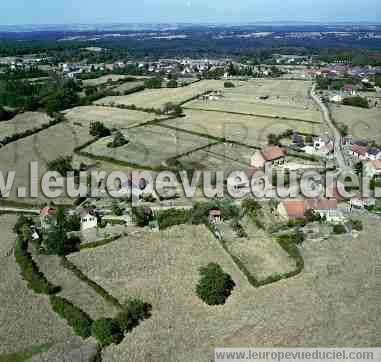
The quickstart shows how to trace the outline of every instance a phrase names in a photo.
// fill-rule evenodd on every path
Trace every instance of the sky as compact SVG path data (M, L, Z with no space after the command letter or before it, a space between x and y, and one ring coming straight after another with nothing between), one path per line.
M191 22L195 23L204 22L238 22L245 23L259 21L318 21L325 22L348 21L359 21L381 22L381 0L136 0L18 0L0 0L0 25L43 24L62 24L85 23L91 24L102 23L127 23L132 22L139 23L152 22L156 23L169 22Z

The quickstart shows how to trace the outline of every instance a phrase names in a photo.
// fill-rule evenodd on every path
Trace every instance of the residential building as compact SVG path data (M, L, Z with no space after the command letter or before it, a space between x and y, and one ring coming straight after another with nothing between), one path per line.
M365 163L365 175L370 178L377 177L381 177L381 160L373 160Z
M366 160L367 158L368 148L365 146L364 146L357 144L353 144L351 148L351 154L361 160Z
M98 220L94 209L88 208L84 208L79 210L79 212L81 224L81 230L85 230L97 227Z
M278 146L265 146L262 150L258 151L252 156L251 161L251 167L263 169L266 165L275 166L281 165L287 162L286 154L283 148L281 148Z
M221 210L217 208L214 208L209 210L209 222L212 224L219 224L222 220L222 214Z
M358 209L368 209L374 206L375 206L376 202L374 198L370 197L365 197L359 192L355 197L351 198L350 202L349 203L351 207Z

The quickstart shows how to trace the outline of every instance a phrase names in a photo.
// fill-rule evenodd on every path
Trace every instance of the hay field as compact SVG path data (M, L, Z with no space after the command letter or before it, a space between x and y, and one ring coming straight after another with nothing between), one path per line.
M24 113L20 113L10 120L0 122L0 142L6 137L29 130L36 128L40 128L42 125L47 124L51 121L50 117L44 113L40 112L26 112Z
M186 104L186 108L199 109L204 109L258 115L262 115L274 117L281 117L299 119L314 122L321 122L321 118L320 113L313 101L309 99L308 93L312 83L301 81L257 80L259 81L248 81L235 88L228 88L223 91L223 97L218 100L194 100ZM260 99L261 96L269 96L266 100Z
M379 275L381 248L377 235L381 232L380 222L370 219L365 221L365 231L357 238L343 236L320 242L308 241L303 244L301 251L306 263L306 269L296 277L255 289L246 280L203 227L183 226L157 233L143 232L108 245L70 257L86 274L122 300L130 296L140 296L153 305L152 317L128 335L120 345L107 347L103 353L103 362L127 360L176 361L204 361L213 359L213 348L224 346L238 347L247 346L274 347L369 347L379 345L381 325L380 314L381 285ZM218 262L231 275L237 285L224 307L208 307L195 296L194 289L198 279L198 267L212 261Z
M254 149L233 144L223 143L219 143L198 151L194 152L189 155L178 158L177 160L183 164L189 166L193 169L201 170L224 171L227 176L231 171L244 170L250 166L251 157L255 151Z
M124 134L129 141L129 143L121 147L115 148L110 148L106 145L113 140L112 136L101 139L82 150L95 156L101 156L132 163L138 165L152 167L158 167L167 160L182 154L207 145L213 142L206 138L197 136L161 127L154 125L130 129Z
M0 302L1 306L0 311L0 355L17 352L28 348L34 345L39 345L47 343L60 341L69 339L72 335L72 331L70 327L52 311L47 297L36 294L28 288L26 282L21 278L19 268L13 256L13 252L9 253L14 245L15 239L12 229L17 219L17 215L2 215L0 218L1 240L0 245Z
M305 133L320 134L325 128L325 124L315 124L307 122L259 117L247 115L243 115L231 114L223 112L205 111L188 109L184 112L187 117L164 121L160 125L167 125L185 130L192 131L217 137L224 138L252 146L260 146L267 143L267 136L271 133L279 134L289 129Z
M82 81L84 86L97 86L108 83L109 82L113 82L121 80L128 78L129 78L132 76L124 75L108 74L110 75L105 75L97 78L85 80Z
M296 269L296 265L295 260L290 257L279 245L276 241L271 238L266 232L255 227L248 217L246 217L240 222L248 236L247 238L240 238L227 234L224 238L226 241L226 246L233 255L239 258L250 274L259 281L262 281L271 276L288 273Z
M39 191L39 199L23 198L17 198L17 187L22 186L29 188L29 178L30 162L38 161L39 177L41 178L43 173L47 171L47 162L54 160L61 156L71 156L75 148L92 139L90 135L87 127L78 127L68 122L63 122L42 131L36 134L19 140L7 145L0 149L0 164L3 172L12 170L16 171L16 174L11 194L9 200L33 203L31 204L47 202L49 200ZM71 202L74 200L69 200L64 195L54 201L61 202Z
M92 106L84 106L80 107L75 107L65 112L65 117L72 123L81 123L83 126L88 128L91 122L95 121L99 121L103 123L108 127L125 128L129 128L155 119L159 117L149 113L132 110L121 109L112 107Z
M332 111L332 115L336 122L344 124L349 127L349 133L353 136L355 140L365 139L366 140L373 140L380 144L381 144L381 108L362 109L362 108L347 106L341 106L329 105Z
M224 87L224 82L217 80L204 80L202 81L196 82L184 87L176 88L148 89L141 92L134 93L126 96L112 96L103 98L95 102L95 104L104 105L114 104L117 105L123 104L124 105L135 105L138 107L151 107L159 109L163 107L167 102L171 102L175 104L181 103L208 90L222 90Z

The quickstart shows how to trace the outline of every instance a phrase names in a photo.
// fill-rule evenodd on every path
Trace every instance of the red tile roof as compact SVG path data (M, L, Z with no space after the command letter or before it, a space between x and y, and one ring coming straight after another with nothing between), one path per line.
M53 216L56 214L56 210L54 208L47 206L45 207L44 208L40 210L40 216L44 217Z
M305 214L305 200L286 200L282 202L282 203L287 213L288 217L293 218L303 218Z
M310 199L306 200L306 209L323 210L332 210L337 208L338 201L335 199Z
M359 155L364 156L365 156L368 150L367 147L362 146L355 144L353 145L352 146L352 152L353 152Z
M279 159L285 157L285 153L283 149L277 146L268 146L261 150L262 155L266 162L267 161L271 161Z

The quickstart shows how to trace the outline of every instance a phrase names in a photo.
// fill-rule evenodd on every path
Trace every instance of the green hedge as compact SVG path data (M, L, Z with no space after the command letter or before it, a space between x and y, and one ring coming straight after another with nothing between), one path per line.
M59 292L61 288L50 283L39 269L37 265L34 261L31 255L28 251L28 243L18 238L16 242L15 250L14 254L17 262L21 270L21 274L24 280L26 280L29 288L30 288L35 292L41 294L46 294L51 295Z
M91 329L93 321L84 311L77 307L67 300L63 298L56 296L50 296L50 302L53 310L62 318L66 320L68 324L72 327L76 335L86 338L91 335Z

